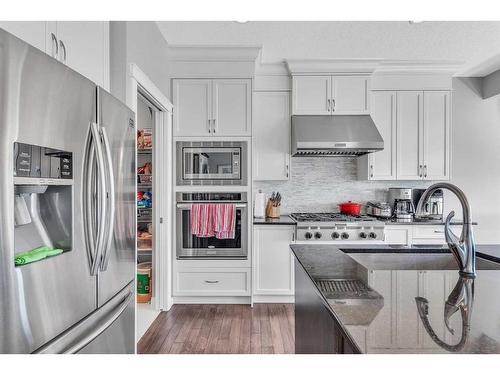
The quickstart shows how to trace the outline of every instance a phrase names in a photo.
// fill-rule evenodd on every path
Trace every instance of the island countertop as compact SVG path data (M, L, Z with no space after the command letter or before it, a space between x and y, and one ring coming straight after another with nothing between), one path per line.
M384 253L381 247L373 250L371 246L302 245L290 245L295 258L315 285L317 291L323 298L325 306L362 353L500 353L500 264L483 258L481 250L494 254L500 249L499 245L478 245L477 276L473 281L460 279L455 261L450 253ZM473 297L469 329L465 328L460 309L450 317L450 327L454 333L447 329L444 320L445 302L455 288L464 288L466 283L473 292ZM331 280L354 280L369 288L365 294L357 296L334 293L321 283ZM428 318L419 316L416 297L421 302L423 297L428 300Z

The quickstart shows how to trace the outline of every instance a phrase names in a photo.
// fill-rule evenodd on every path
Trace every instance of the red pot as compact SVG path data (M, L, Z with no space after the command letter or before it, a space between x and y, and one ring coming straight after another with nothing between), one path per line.
M355 216L359 216L361 212L362 205L358 203L349 201L350 202L339 204L340 212L342 214L350 215Z

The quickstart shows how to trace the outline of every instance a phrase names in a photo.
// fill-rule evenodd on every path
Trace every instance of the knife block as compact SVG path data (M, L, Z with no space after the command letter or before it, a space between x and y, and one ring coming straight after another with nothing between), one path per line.
M268 200L266 207L266 217L271 218L279 218L280 216L280 206L273 206L271 200Z

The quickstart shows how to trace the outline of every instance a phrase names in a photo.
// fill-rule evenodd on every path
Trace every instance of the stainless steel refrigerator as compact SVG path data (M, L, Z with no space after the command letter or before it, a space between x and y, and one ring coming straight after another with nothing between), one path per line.
M0 29L0 353L133 353L135 346L135 190L135 133L133 112L101 88L68 67Z

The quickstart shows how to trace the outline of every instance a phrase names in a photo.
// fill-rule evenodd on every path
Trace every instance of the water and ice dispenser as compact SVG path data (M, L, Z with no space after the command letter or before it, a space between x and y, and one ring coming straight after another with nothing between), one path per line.
M72 250L73 198L73 192L72 179L73 175L72 156L71 152L21 143L14 143L14 213L15 227L14 231L15 239L15 265L19 266L48 258Z

